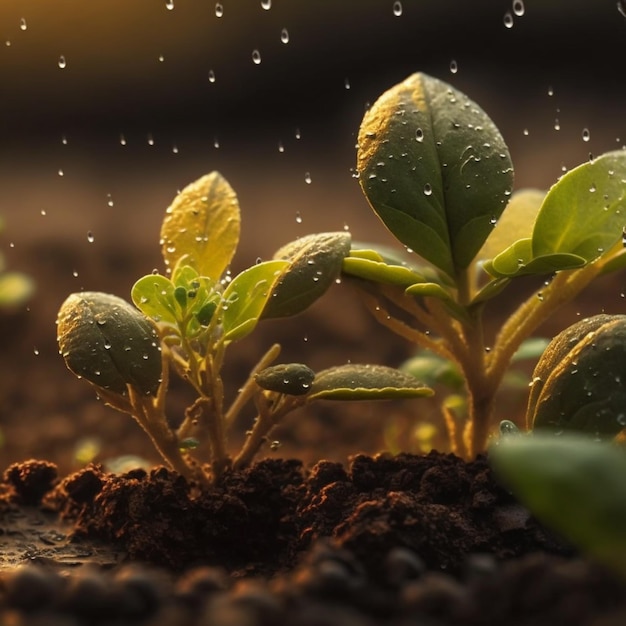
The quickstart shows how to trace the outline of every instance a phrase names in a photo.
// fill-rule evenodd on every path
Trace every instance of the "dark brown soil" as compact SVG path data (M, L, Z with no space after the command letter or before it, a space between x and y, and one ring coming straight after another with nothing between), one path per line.
M264 460L246 471L227 473L220 484L202 492L192 488L181 477L164 468L113 475L94 465L57 481L54 464L33 461L11 466L4 474L1 517L3 570L0 580L0 616L20 624L305 624L336 625L499 624L620 624L626 617L626 587L609 573L578 556L572 548L545 530L495 480L484 457L468 464L455 457L434 452L424 456L404 455L355 456L348 467L323 460L307 472L297 460Z

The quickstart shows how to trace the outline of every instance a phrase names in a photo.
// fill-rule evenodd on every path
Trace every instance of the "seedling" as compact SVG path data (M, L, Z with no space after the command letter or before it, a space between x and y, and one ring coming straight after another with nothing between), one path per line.
M369 245L355 246L343 263L343 274L352 279L370 312L387 328L449 363L460 376L464 388L461 402L444 403L443 412L452 450L468 459L484 449L494 421L494 399L512 359L536 328L598 276L626 266L622 235L626 217L626 151L608 152L565 173L545 195L526 190L513 193L513 165L503 137L486 113L463 93L439 80L418 72L383 94L365 114L358 136L357 168L360 184L373 210L405 248L421 257L421 262ZM484 316L489 307L513 296L511 284L528 275L543 277L543 286L518 306L493 337L486 335Z
M260 262L232 277L228 269L238 244L241 216L235 192L222 176L214 171L186 187L167 210L161 231L161 244L167 274L152 273L137 280L131 291L133 305L113 295L97 292L72 293L61 307L58 317L58 339L60 350L70 370L93 385L105 403L134 417L150 436L165 461L186 478L204 483L217 480L228 467L242 468L249 464L278 421L295 408L319 399L376 399L423 396L433 392L412 376L384 366L344 365L316 373L301 363L272 365L281 350L275 343L260 359L229 408L225 408L222 368L228 345L252 333L260 319L297 315L317 299L336 281L351 244L348 232L326 233L306 236L281 248L272 260ZM170 370L176 373L192 387L196 396L178 429L173 429L165 413ZM231 460L226 437L242 408L251 400L257 408L257 417L240 452Z

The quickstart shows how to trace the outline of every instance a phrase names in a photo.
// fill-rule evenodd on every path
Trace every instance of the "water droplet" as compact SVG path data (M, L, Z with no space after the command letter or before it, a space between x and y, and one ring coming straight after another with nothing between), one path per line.
M224 9L222 4L220 3L216 3L215 8L215 15L219 18L221 18L222 17L224 13Z
M401 16L403 11L402 3L399 1L395 1L393 4L393 15L397 17Z
M452 74L456 74L458 71L458 64L456 60L454 59L453 58L450 62L450 71Z
M423 142L424 136L423 130L421 128L417 128L416 133L416 140L419 142Z
M301 132L299 128L296 128L295 133L295 138L298 140L302 139L301 138Z
M286 28L282 28L280 36L280 39L283 44L287 44L288 43L290 38L288 30Z
M584 142L589 142L590 138L590 132L588 128L584 128L582 132L582 138Z
M281 153L283 153L285 149L283 143L279 141L278 146L278 151Z
M5 42L5 46L8 47L10 47L12 45L10 40L6 40Z
M147 138L147 142L149 146L154 146L155 142L153 137L152 134L148 134Z
M528 136L529 135L529 131L526 127L524 130L523 128L523 134L524 136Z
M524 15L525 11L525 8L523 0L513 0L512 6L513 12L515 15L520 17Z
M41 209L40 213L42 216L46 216L47 214L46 210L45 209Z
M166 5L165 5L167 10L173 10L174 8L174 0L166 0Z
M265 10L269 10L271 9L272 1L270 0L261 0L261 7Z
M514 23L513 14L509 11L507 11L504 15L503 20L504 26L509 29L513 27Z
M64 55L61 55L58 60L58 67L61 69L65 69L67 65L66 59Z
M559 119L557 118L556 117L554 124L554 129L558 131L561 128Z
M107 204L109 207L113 207L114 206L114 202L110 193L108 194L107 195Z
M258 49L254 49L252 53L252 60L254 64L259 65L261 62L261 57L260 53Z
M178 154L179 152L178 146L174 145L172 147L172 153L174 154Z
M589 192L593 193L596 192L597 188L595 184L592 184L589 188Z
M210 69L208 75L208 79L210 83L215 83L216 79L215 73L214 70Z
M122 146L126 146L127 144L126 138L125 138L124 134L121 134L120 137L120 143Z
M344 86L346 90L349 90L350 88L350 82L348 78L345 78L344 82Z
M428 196L432 195L432 188L430 184L428 183L427 182L424 186L424 187L423 191L426 196Z
M492 216L489 221L492 226L495 226L497 222L497 218L494 216Z
M67 145L68 143L68 141L65 135L63 137L62 135L61 141L62 145Z
M214 148L218 149L220 146L220 144L218 139L217 136L214 140L213 144Z
M25 18L21 18L20 21L20 28L22 31L26 31L27 29L27 25L26 20Z
M74 278L78 278L79 274L77 270L73 270L72 275Z
M296 217L295 220L297 224L301 224L303 221L302 217L299 211L296 213Z
M312 180L310 172L305 172L305 180L306 184L311 184Z
M89 243L93 243L95 239L93 234L92 231L88 231L87 235L87 239Z
M39 356L40 352L38 348L34 346L33 353L35 356Z
M158 56L158 61L160 62L164 62L164 54L163 56L162 54Z
M64 176L64 170L60 168L58 170L58 175L60 176Z
M548 96L552 97L554 94L554 90L552 86L549 86L548 89Z

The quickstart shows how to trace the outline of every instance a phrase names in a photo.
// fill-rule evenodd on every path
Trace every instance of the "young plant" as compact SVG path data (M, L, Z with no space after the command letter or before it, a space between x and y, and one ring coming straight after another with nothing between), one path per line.
M626 216L626 151L616 151L594 158L563 175L545 195L527 191L512 193L513 167L506 143L487 114L464 94L441 81L418 72L383 94L365 114L358 136L357 167L360 184L370 204L388 229L408 250L420 256L425 263L417 265L375 246L355 246L343 263L344 276L352 277L367 307L380 323L418 346L452 363L464 381L464 400L461 406L442 408L453 452L469 458L484 449L493 424L494 398L513 357L540 324L600 275L626 266L622 237ZM510 286L524 276L541 276L545 283L513 312L493 337L486 335L484 316L487 309L513 294Z
M295 315L308 307L336 281L350 246L350 234L342 232L306 236L281 248L272 260L260 262L233 277L228 270L238 243L240 227L239 205L233 189L221 175L214 171L186 187L167 210L161 231L162 252L167 270L166 275L155 273L140 278L132 288L131 296L135 306L113 295L96 292L70 294L58 311L58 345L69 369L92 384L106 404L133 416L150 436L166 463L188 478L202 482L217 480L230 465L240 469L250 463L276 423L289 411L318 399L353 399L411 397L431 394L431 390L409 375L382 366L346 365L316 373L301 364L271 365L281 350L275 343L260 360L227 410L225 404L222 368L227 347L252 332L260 319ZM175 431L165 413L170 369L192 386L197 399L187 408L183 422ZM231 460L226 437L241 409L251 400L259 413L241 451ZM192 460L191 451L203 461L211 463L209 470Z

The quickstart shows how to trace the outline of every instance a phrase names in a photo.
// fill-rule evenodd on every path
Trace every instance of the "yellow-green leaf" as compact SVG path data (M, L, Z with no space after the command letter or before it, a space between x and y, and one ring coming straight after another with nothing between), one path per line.
M167 211L161 230L162 251L165 262L170 268L174 268L181 259L186 256L185 263L191 266L201 275L218 281L233 258L239 240L240 226L240 212L236 194L226 179L217 172L212 172L190 184L178 194Z

